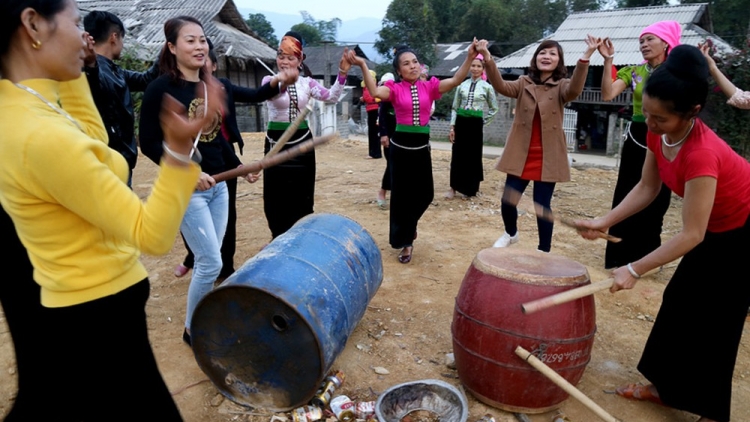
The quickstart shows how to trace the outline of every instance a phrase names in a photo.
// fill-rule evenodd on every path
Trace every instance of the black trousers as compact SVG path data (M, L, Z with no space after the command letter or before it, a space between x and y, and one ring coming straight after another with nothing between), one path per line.
M222 268L219 277L224 278L228 277L233 274L235 270L234 265L234 257L236 250L236 224L237 220L236 199L238 180L235 178L226 180L229 198L228 204L229 208L228 213L228 219L226 231L221 247ZM187 251L187 254L183 262L184 267L193 268L194 264L194 256L183 236L183 242Z
M482 161L483 149L483 119L479 117L471 117L457 116L455 127L455 140L452 146L452 152L450 168L450 185L452 189L468 196L475 196L483 179L483 165Z
M392 192L391 194L389 242L393 248L401 248L412 245L419 220L430 205L434 196L434 189L429 142L429 134L424 134L396 132L393 139L396 144L406 147L404 148L391 144L391 156Z
M750 277L746 272L747 245L750 240L750 218L743 227L723 233L707 233L703 242L684 256L664 292L662 303L638 366L639 371L655 386L663 402L670 406L721 422L728 422L730 418L732 380L738 349L750 303ZM746 420L746 416L737 420Z
M654 250L661 245L661 234L664 216L669 208L671 197L671 191L664 185L655 200L646 208L610 228L608 233L623 240L619 243L607 242L605 257L605 268L612 268L619 267L640 259ZM616 207L636 185L640 181L647 150L637 144L646 145L647 125L641 122L631 122L630 132L637 143L630 139L626 140L623 146L618 178L613 197L612 208Z
M263 190L264 210L273 239L289 230L299 219L314 212L314 196L316 171L315 156L315 151L313 150L275 166L264 170ZM307 129L300 129L292 136L290 142L296 142L292 144L287 144L281 149L283 151L297 145L296 141L302 138L301 142L312 138L311 132ZM269 130L267 136L277 141L283 134L283 130ZM270 142L266 138L264 150L267 154L271 147Z
M501 214L505 228L505 232L513 237L517 232L517 220L518 216L517 205L513 205L507 200L506 195L510 195L512 191L518 192L519 197L525 190L530 182L530 181L508 174L506 178L503 197L501 201ZM545 210L551 210L551 200L556 184L555 182L534 181L533 194L533 201L537 204L541 205ZM538 250L550 252L551 248L551 243L554 225L551 221L537 216L537 223L539 238Z
M381 158L381 147L379 135L379 128L377 123L378 117L378 109L367 111L368 133L368 151L370 158Z

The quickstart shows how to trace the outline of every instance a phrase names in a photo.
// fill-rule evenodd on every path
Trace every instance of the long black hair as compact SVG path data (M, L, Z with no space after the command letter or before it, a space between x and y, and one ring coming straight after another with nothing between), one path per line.
M176 57L169 49L169 44L176 45L180 30L187 24L192 23L198 25L203 29L202 23L196 18L189 16L180 16L167 20L164 25L164 32L166 40L159 57L159 67L162 74L168 74L174 80L179 80L183 76L177 65ZM200 77L203 78L203 68L200 71Z
M541 73L538 68L536 62L538 54L544 49L555 47L558 53L559 61L557 66L551 76L551 80L556 81L565 78L567 75L567 70L564 63L564 58L563 49L557 41L551 40L544 40L538 47L534 53L530 62L529 75L535 83L540 84L545 81L541 81Z
M679 45L672 50L663 64L654 70L645 84L644 93L650 97L658 99L666 103L669 110L687 119L694 117L697 105L702 109L705 104L709 89L708 81L709 71L707 62L700 50L694 46L684 45Z
M12 37L16 30L22 25L21 18L21 13L27 8L32 8L41 16L47 20L52 20L55 16L66 8L71 0L2 0L0 3L0 57L4 56L9 50Z

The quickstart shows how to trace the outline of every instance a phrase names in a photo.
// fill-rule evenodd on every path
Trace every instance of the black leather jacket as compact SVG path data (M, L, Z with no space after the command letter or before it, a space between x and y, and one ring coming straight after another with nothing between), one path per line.
M97 55L97 67L84 67L92 93L96 105L103 120L109 136L109 146L123 155L132 170L135 166L138 153L136 141L134 135L134 115L131 91L137 92L145 90L148 84L159 76L159 69L156 63L145 72L136 72L122 69L112 61L102 55Z

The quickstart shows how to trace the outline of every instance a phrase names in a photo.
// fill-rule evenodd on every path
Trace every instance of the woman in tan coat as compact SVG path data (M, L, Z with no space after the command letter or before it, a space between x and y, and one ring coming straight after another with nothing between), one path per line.
M589 60L601 41L590 36L586 41L587 49L576 65L572 77L568 79L562 49L556 41L544 40L536 50L531 60L529 73L515 81L504 81L492 59L486 59L486 71L490 82L496 91L505 96L517 99L515 119L507 139L503 155L496 168L507 174L501 206L501 210L506 232L494 243L493 247L506 247L518 241L517 218L517 203L530 181L534 181L533 197L535 204L539 234L538 251L550 252L553 223L540 217L541 213L550 210L550 203L556 182L570 181L570 170L567 155L567 146L563 127L564 105L580 96L587 76ZM486 40L478 42L479 53L490 58Z

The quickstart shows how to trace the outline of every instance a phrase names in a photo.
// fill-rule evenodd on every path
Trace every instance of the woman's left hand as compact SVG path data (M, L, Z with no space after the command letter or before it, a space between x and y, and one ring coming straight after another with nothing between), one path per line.
M469 47L468 52L468 58L471 62L472 61L476 58L479 53L478 48L478 40L474 37L472 42Z
M587 46L587 49L582 58L588 59L592 56L594 52L600 47L602 43L602 39L593 36L589 34L585 39L585 42Z
M620 290L632 289L635 285L637 283L637 279L634 278L626 267L627 266L622 266L612 271L612 277L614 278L614 282L610 290L611 293L614 293Z

